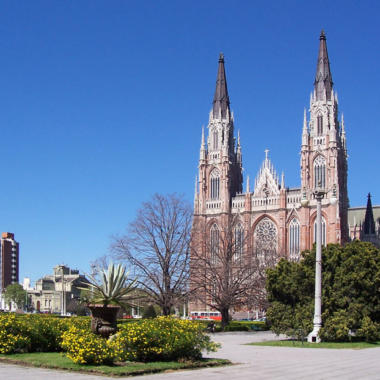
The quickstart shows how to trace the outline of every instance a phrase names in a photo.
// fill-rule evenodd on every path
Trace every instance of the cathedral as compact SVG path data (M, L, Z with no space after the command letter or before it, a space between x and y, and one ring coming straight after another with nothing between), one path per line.
M264 159L252 186L248 176L243 190L243 177L242 148L239 134L234 134L234 117L230 107L223 53L219 59L215 93L206 133L202 128L199 164L199 174L196 181L194 203L194 225L204 224L205 233L194 237L199 240L205 239L204 246L209 246L212 252L219 243L220 236L226 225L226 218L231 215L235 217L235 237L240 240L243 236L247 237L241 249L249 253L259 250L265 255L274 255L292 260L298 260L301 251L312 248L316 233L316 201L313 195L316 188L323 189L325 194L322 204L322 244L335 243L343 243L349 240L348 220L347 161L346 139L343 116L339 118L337 95L334 90L325 34L322 30L319 39L319 48L314 86L311 96L308 112L304 112L303 126L300 126L300 172L301 182L298 188L290 188L286 186L283 174L279 177L266 150ZM198 302L189 305L191 310L203 310L206 306Z

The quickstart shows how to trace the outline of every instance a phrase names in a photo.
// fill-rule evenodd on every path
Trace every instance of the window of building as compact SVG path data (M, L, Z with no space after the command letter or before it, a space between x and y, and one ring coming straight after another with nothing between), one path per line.
M321 188L325 188L326 182L325 174L326 170L326 162L324 157L320 155L314 160L314 186L315 188L319 187Z
M326 244L326 222L323 216L322 215L321 221L322 219L322 245L325 246ZM314 243L316 242L317 230L317 222L315 219L314 226L314 237L313 241Z
M297 219L293 218L289 225L289 258L294 261L298 261L300 252L300 225Z
M317 116L317 135L320 136L323 134L323 119L322 115L318 115L320 116Z
M235 245L235 249L234 253L233 260L236 263L240 263L242 258L243 249L243 245L244 233L242 226L240 224L235 227L234 235Z
M278 237L277 228L273 221L269 218L265 217L258 223L255 229L254 236L254 244L255 254L264 265L268 261L272 262L272 258L276 257L277 249L277 243Z
M216 169L214 169L211 174L210 183L210 198L213 199L219 199L220 191L220 174L218 170Z
M218 133L219 132L215 131L213 133L213 150L218 150Z
M212 303L215 303L216 302L217 290L217 285L215 277L211 282L211 295Z
M218 261L219 249L219 231L218 227L215 223L211 228L210 233L210 237L211 259L211 263L212 265L216 265Z

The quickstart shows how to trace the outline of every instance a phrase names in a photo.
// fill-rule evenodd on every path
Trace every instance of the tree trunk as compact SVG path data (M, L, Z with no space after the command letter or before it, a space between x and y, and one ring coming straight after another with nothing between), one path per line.
M165 316L169 316L170 314L170 306L165 305L162 307L163 315Z
M225 328L229 323L229 308L223 308L221 311L222 318L221 325L223 332Z

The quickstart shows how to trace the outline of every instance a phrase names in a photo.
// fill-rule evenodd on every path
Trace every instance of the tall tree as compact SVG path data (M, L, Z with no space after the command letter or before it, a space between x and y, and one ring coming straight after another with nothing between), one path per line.
M223 328L229 323L229 313L232 308L247 307L266 307L265 276L265 270L269 267L274 266L277 260L277 253L251 248L249 234L240 221L240 216L230 214L225 216L225 221L218 226L214 226L201 222L193 226L193 237L191 247L191 283L192 297L204 303L211 308L218 310L222 316L222 326Z
M150 201L144 202L138 211L135 220L129 224L125 235L113 238L111 249L117 259L128 262L138 279L138 284L145 290L152 301L161 308L164 315L169 315L171 308L185 297L188 290L189 262L190 257L189 250L190 233L192 220L192 207L182 197L175 194L163 195L155 194Z
M350 340L350 331L356 331L356 336L369 340L380 338L380 333L367 333L371 330L379 332L380 322L380 250L370 243L355 241L343 246L331 244L324 248L322 254L322 315L323 327L320 333L322 340ZM278 333L285 333L296 330L303 331L305 337L312 330L313 322L315 257L315 248L311 251L303 251L303 259L298 263L293 263L281 260L275 268L268 270L268 279L267 283L268 295L271 306L266 315L272 324L272 330Z
M6 303L11 304L9 303L13 302L16 304L18 308L21 308L25 305L26 301L27 293L20 284L16 283L15 284L11 284L6 287L5 291L4 296Z

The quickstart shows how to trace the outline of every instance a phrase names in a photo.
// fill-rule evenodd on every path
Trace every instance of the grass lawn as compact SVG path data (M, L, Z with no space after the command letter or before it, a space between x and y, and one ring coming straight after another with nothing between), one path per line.
M230 361L222 359L204 359L200 361L179 363L177 362L153 362L147 363L133 362L129 362L112 365L82 365L74 363L62 353L56 353L48 352L46 353L31 353L0 355L0 360L10 363L28 365L38 367L60 369L74 371L97 373L98 374L116 376L122 376L161 372L169 370L175 370L219 366L231 364Z
M368 342L331 342L311 343L298 341L288 340L282 340L280 341L267 341L263 342L249 343L249 345L266 346L287 347L310 348L318 348L341 349L360 349L380 347L380 342L366 343Z

